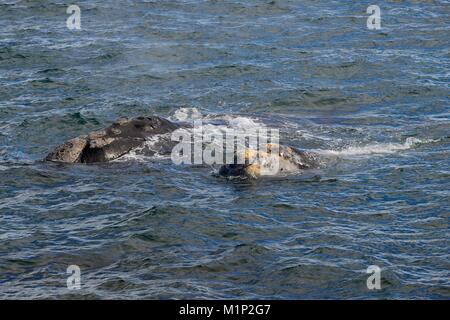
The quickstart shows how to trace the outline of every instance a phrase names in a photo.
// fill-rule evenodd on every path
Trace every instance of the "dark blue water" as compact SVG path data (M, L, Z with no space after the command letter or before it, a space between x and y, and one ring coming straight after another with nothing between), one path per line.
M31 1L9 0L0 2L0 298L273 298L277 299L340 298L403 298L448 299L450 295L449 228L450 190L449 1L268 1L74 1ZM302 174L242 181L229 181L216 177L208 166L176 166L168 159L131 158L103 165L67 165L41 162L42 157L65 140L106 126L120 116L155 115L176 118L192 112L196 108L207 119L218 119L242 126L262 124L280 129L283 143L320 152L329 160L322 169ZM368 30L366 9L371 3L381 6L382 30ZM68 4L80 5L82 30L68 30L66 24ZM366 269L370 264L381 267L381 290L368 290ZM73 291L66 287L68 265L81 267L81 290Z

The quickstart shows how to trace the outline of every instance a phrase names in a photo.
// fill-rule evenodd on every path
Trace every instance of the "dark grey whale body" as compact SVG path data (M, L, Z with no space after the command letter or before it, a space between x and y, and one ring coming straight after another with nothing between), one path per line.
M50 161L68 163L99 163L111 161L117 159L135 149L143 146L147 140L155 136L170 133L180 128L191 127L187 124L183 123L176 123L157 116L149 116L151 117L121 118L108 127L103 130L97 131L71 139L56 148L46 156L45 160ZM279 145L279 149L278 153L280 164L280 171L290 172L289 171L310 169L317 167L316 154L302 151L295 148ZM225 176L238 176L245 175L256 176L260 175L261 166L253 164L227 164L220 167L219 174ZM167 139L161 141L158 150L158 154L170 154L176 142Z
M131 119L125 118L121 118L104 130L98 131L72 139L57 147L52 152L48 154L45 160L69 163L90 163L107 162L118 158L136 148L142 146L146 139L158 134L170 133L179 128L180 125L160 117L154 116L150 117L139 117Z

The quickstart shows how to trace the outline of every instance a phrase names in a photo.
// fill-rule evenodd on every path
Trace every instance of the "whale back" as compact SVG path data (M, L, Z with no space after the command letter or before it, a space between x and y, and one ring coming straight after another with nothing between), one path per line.
M139 117L131 119L125 118L121 118L108 127L103 130L90 133L67 141L48 154L44 160L69 163L86 163L107 162L118 158L127 153L134 148L141 146L147 139L155 135L167 133L171 132L179 128L179 125L161 117L154 116L150 117Z

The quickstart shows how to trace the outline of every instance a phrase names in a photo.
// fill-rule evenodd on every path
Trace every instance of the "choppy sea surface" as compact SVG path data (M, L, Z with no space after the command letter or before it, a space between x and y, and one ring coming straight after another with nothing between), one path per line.
M450 197L450 120L449 77L450 1L245 1L241 0L113 1L34 1L8 0L0 2L0 298L153 299L207 298L304 299L450 299L449 227ZM132 157L102 165L64 165L41 161L55 146L72 137L105 127L120 116L157 115L183 120L198 112L206 119L219 119L232 126L265 126L280 129L282 143L322 153L330 162L318 170L280 177L228 181L213 174L209 166L175 166L169 159ZM67 6L76 3L81 9L81 31L66 28ZM368 30L366 8L373 3L381 7L381 30ZM381 267L381 290L369 290L366 285L368 265ZM81 270L81 290L67 289L67 266L78 265Z

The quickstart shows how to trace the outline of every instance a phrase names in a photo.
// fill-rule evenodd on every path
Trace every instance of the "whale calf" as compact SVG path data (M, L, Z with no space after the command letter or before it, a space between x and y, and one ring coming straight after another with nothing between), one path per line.
M45 157L46 161L69 163L100 163L107 162L117 159L133 150L143 147L147 141L153 137L170 133L178 129L191 127L186 123L177 123L158 116L148 116L150 117L121 118L105 129L97 131L71 139L58 146ZM274 155L277 165L277 173L283 173L296 172L317 167L318 159L316 154L299 150L290 146L268 144L269 148L266 152L249 149L244 149L245 164L234 163L222 165L218 171L219 175L228 177L237 176L244 176L257 177L263 175L267 168L271 166ZM167 138L157 142L152 150L146 150L150 155L158 150L158 154L170 154L173 148L177 142ZM250 158L257 159L249 163Z
M239 164L235 163L222 165L219 170L219 175L230 177L237 176L247 176L254 177L275 175L279 174L300 172L304 170L317 168L319 163L318 155L311 152L306 152L290 146L281 145L268 144L266 150L258 150L248 149L244 150L244 154L245 164ZM272 150L276 147L276 151ZM248 160L253 159L252 162Z

